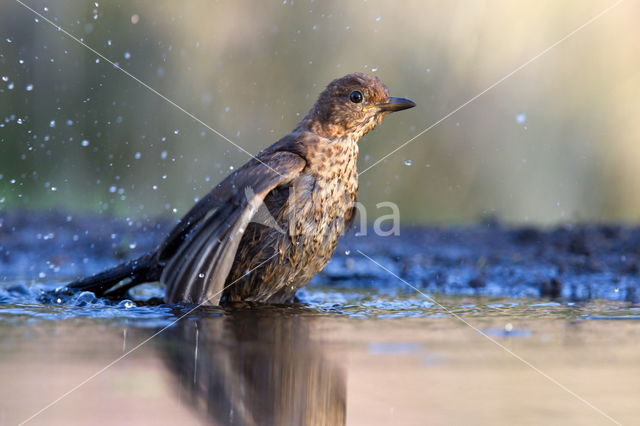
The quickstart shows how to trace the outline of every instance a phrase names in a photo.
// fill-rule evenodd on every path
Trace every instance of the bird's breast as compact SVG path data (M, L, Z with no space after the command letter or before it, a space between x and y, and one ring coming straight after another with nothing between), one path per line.
M324 246L332 252L339 238L344 232L356 202L358 185L357 172L357 160L358 148L356 143L345 141L318 147L307 159L308 165L301 176L294 185L294 193L299 195L293 202L292 206L295 213L290 228L293 239L299 240L311 251L320 250L320 246Z
M328 263L340 237L345 231L355 207L357 188L357 147L348 149L336 148L332 150L328 147L324 152L317 152L313 158L307 158L307 167L287 186L278 188L265 197L265 204L277 223L281 232L264 225L250 224L242 240L229 280L235 281L253 267L260 266L261 273L249 275L231 289L226 297L230 300L250 300L280 302L290 300L297 289L306 283ZM272 253L279 254L272 259Z

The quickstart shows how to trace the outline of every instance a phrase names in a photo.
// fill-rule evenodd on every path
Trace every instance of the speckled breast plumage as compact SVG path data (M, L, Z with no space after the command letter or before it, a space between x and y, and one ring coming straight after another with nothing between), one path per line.
M227 288L222 296L224 301L236 301L240 300L273 303L284 303L292 300L297 290L304 285L327 264L335 250L338 240L348 227L354 214L358 183L356 165L358 150L357 143L349 139L330 142L324 139L306 153L307 166L301 175L287 187L278 188L265 198L265 204L281 229L252 221L243 236L230 273L225 284Z

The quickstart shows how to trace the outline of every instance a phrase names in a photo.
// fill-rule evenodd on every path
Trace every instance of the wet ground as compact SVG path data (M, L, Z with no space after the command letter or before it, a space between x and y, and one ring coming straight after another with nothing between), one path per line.
M399 236L380 237L370 229L367 236L346 235L332 261L313 282L335 288L393 290L408 287L397 279L392 281L389 271L421 290L444 295L480 295L519 298L525 297L560 298L574 301L596 299L637 302L640 297L640 228L618 225L579 225L542 229L531 227L508 228L495 221L488 221L477 226L449 228L427 227L419 228L403 227ZM29 284L63 282L98 271L151 250L174 223L168 220L137 220L75 215L60 213L0 212L0 278L4 283ZM384 267L377 266L365 256L373 258Z
M300 305L286 307L250 306L200 309L159 303L163 289L154 285L144 286L122 301L98 299L91 294L50 293L69 279L96 271L153 247L171 222L146 222L56 213L0 212L0 360L0 424L161 424L522 424L633 424L638 421L640 390L640 305L636 304L640 281L640 228L598 225L538 229L505 227L494 221L467 228L402 228L400 237L347 236L330 266L300 293Z

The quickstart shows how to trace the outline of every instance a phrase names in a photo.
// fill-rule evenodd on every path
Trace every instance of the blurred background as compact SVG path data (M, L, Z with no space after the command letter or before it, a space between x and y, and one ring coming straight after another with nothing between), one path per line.
M124 1L30 0L26 3L253 154L289 132L312 105L317 95L330 80L355 70L379 76L396 96L411 97L419 107L388 117L383 125L360 142L361 171L611 5L615 1L407 1L403 2L373 1ZM640 3L627 0L361 176L360 198L374 218L377 202L392 201L399 205L404 223L465 223L491 214L510 222L549 224L574 221L638 221L640 217L640 122L636 115L640 110ZM0 7L0 209L21 208L92 212L137 217L178 216L248 156L15 1L7 0Z

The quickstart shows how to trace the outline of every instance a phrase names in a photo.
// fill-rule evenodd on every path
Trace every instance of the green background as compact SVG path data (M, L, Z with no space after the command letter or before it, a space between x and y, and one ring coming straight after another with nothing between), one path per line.
M290 131L311 106L320 90L332 79L356 70L377 75L388 85L393 95L411 97L419 107L388 117L383 125L361 141L361 171L610 6L612 1L329 1L98 1L28 1L29 5L253 154ZM377 202L397 202L404 223L471 222L484 215L495 215L511 222L556 223L570 221L637 221L640 216L640 198L636 196L640 179L640 54L639 2L624 2L535 60L420 137L361 176L360 200L370 209L369 220L374 220ZM0 208L48 208L136 216L179 215L227 173L247 160L247 155L89 51L16 2L6 0L0 10Z

